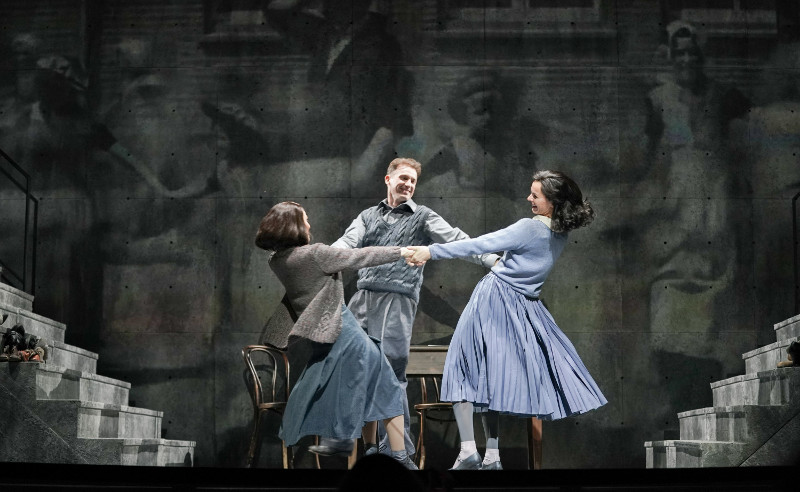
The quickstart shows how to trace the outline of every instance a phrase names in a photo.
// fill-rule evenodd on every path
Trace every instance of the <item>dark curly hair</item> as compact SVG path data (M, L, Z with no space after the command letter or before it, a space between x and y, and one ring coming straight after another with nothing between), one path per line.
M542 170L533 174L533 181L538 181L541 185L542 194L554 205L551 227L554 232L565 232L585 226L591 223L595 216L595 212L589 202L583 199L582 191L573 180L560 171Z
M255 239L256 246L263 249L277 251L287 248L309 244L311 239L304 222L304 208L296 202L286 201L277 204L271 208L261 221Z

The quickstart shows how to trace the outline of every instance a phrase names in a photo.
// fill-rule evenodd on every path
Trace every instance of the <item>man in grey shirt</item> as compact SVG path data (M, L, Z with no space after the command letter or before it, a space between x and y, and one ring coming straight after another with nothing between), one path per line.
M408 158L396 158L390 164L384 179L387 187L387 198L378 204L363 211L349 226L342 237L332 244L333 247L350 248L385 245L407 246L449 242L469 238L467 234L449 224L430 208L416 204L412 198L422 166L416 160ZM357 290L347 306L369 335L381 340L384 352L401 384L407 386L406 371L413 325L418 303L423 269L407 265L403 260L391 264L361 269L358 273ZM410 457L416 452L409 430L410 415L407 398L404 400L406 449ZM466 259L490 269L499 258L494 253L467 258ZM379 428L381 452L388 449L384 430ZM367 449L367 454L375 453L377 449Z

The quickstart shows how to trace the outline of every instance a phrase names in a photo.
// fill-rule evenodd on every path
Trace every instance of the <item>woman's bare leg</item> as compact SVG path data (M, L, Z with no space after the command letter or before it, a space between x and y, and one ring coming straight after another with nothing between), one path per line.
M391 450L394 452L405 450L404 431L404 417L402 414L395 417L383 420L387 432Z
M367 444L376 444L377 421L372 421L364 425L362 429L362 438L366 447Z
M404 426L404 417L402 414L392 418L383 420L392 453L392 457L408 469L415 470L418 468L408 455L405 447Z

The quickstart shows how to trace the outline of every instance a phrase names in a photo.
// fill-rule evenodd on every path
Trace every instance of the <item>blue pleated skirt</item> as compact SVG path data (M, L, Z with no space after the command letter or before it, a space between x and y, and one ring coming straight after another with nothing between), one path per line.
M490 272L477 285L459 320L447 354L442 381L442 400L456 402L465 401L473 403L476 411L493 410L506 414L552 420L586 412L604 405L607 401L579 357L573 345L557 325L541 301L529 298L514 290L505 282Z
M361 436L361 430L365 423L394 417L403 414L403 403L404 391L380 348L380 343L366 334L349 310L342 306L342 332L332 345L315 344L313 355L290 393L279 434L287 445L295 445L303 436L318 435L324 437L342 439L353 439Z

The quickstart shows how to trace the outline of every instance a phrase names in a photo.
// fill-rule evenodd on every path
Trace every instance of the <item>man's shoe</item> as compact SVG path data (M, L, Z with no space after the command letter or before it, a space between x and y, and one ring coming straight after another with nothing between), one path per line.
M448 470L481 470L482 460L478 452L476 452L462 460L457 459L453 467Z
M351 440L336 439L330 438L321 438L318 445L313 445L308 448L310 452L324 456L343 455L348 455L352 453L353 447L353 441Z
M490 463L486 464L482 464L481 468L479 469L484 470L503 470L500 460Z

